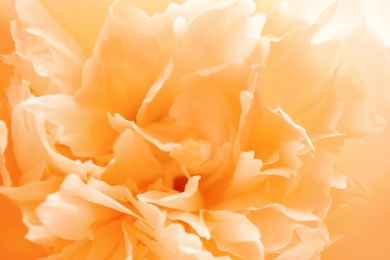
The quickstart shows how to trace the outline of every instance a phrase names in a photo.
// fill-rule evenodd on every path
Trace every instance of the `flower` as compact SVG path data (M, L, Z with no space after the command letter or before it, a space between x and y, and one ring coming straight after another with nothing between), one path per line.
M178 259L313 259L341 254L337 249L337 240L351 232L339 219L353 212L356 202L369 199L372 180L388 179L389 167L385 154L378 154L388 136L388 90L390 62L386 37L372 17L360 10L359 4L346 1L321 1L310 6L304 1L201 0L148 2L127 0L99 1L93 9L88 1L68 1L8 0L2 2L0 31L6 41L1 47L1 96L0 147L1 193L18 206L27 229L26 239L42 251L38 253L45 259L141 259L145 258ZM372 155L362 157L358 170L354 157L365 151L368 143Z

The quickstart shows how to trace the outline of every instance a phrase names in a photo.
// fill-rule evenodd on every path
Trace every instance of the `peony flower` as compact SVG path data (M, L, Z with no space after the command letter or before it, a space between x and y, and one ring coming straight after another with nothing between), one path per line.
M28 248L32 253L23 258L59 259L283 259L356 258L352 250L371 232L362 231L357 239L352 223L362 223L350 217L368 209L370 221L385 219L387 212L379 210L386 195L376 183L388 180L389 168L386 145L388 139L390 64L387 33L372 14L379 7L364 1L271 1L231 0L143 1L123 0L91 2L87 1L5 0L0 5L1 60L0 157L1 194L9 199L1 205L22 215L9 225L26 228L15 236L13 247ZM384 237L378 237L378 248L363 247L358 255L385 257ZM9 247L3 255L8 258L20 257ZM382 221L377 225L371 225L375 231L387 225Z

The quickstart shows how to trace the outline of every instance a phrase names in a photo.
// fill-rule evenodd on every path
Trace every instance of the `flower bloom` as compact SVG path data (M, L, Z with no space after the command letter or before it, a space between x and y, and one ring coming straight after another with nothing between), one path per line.
M0 56L0 103L0 193L10 199L6 206L21 214L26 228L15 241L16 245L23 243L43 259L314 259L321 257L342 256L336 245L351 232L340 221L358 203L369 199L376 180L388 181L389 167L387 145L390 133L385 122L390 119L389 106L390 62L387 33L372 14L379 7L364 1L321 1L311 4L307 1L215 0L164 1L100 0L93 3L89 1L5 0L0 3Z

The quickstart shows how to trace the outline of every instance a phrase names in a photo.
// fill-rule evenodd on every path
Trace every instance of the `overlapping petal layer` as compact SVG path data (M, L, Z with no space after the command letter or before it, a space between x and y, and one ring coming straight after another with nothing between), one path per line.
M12 206L4 203L6 209L18 206L28 231L25 240L21 231L14 241L27 248L45 259L312 259L343 254L337 250L337 240L351 231L339 221L357 207L354 203L370 199L370 185L379 179L389 182L388 145L389 136L390 64L388 33L372 14L380 6L364 1L297 1L207 0L169 1L104 0L91 1L4 0L0 4L0 161L1 193L13 201ZM375 256L384 256L381 247ZM14 225L23 226L20 219Z

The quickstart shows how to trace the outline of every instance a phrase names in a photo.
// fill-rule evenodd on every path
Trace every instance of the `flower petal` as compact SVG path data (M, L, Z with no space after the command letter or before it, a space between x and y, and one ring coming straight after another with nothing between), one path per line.
M80 87L81 73L81 68L84 61L84 55L79 46L70 35L65 32L48 13L39 1L34 1L17 0L15 6L18 20L12 24L11 28L16 47L16 54L27 61L32 63L36 74L42 77L49 79L49 84L45 90L42 86L36 86L35 91L41 95L47 92L56 93L65 93L70 94L74 93L76 89ZM14 65L18 67L19 63Z
M203 207L203 202L198 191L198 183L201 177L197 176L192 176L194 177L189 178L184 191L181 193L175 194L164 192L150 190L145 193L137 195L137 198L142 202L151 203L170 208L174 209L178 209L186 211L196 211Z

